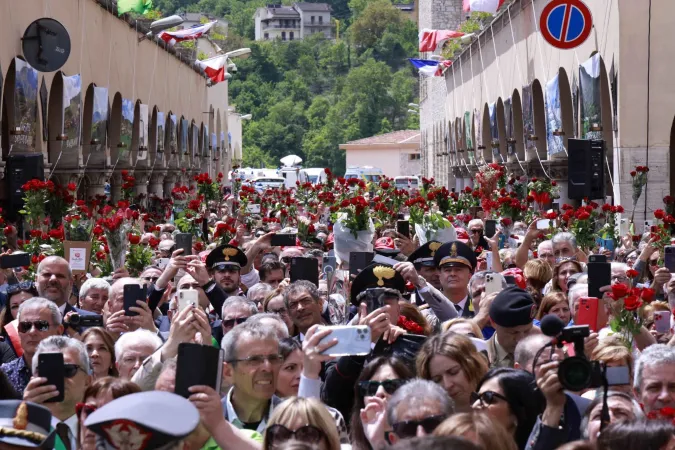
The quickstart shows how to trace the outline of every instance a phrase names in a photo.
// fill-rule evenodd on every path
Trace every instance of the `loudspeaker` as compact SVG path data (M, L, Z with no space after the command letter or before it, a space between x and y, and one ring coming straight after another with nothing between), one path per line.
M8 184L8 210L6 215L9 220L15 221L19 216L18 212L22 209L24 204L23 199L24 193L22 187L27 181L34 179L44 180L44 170L43 155L39 153L37 154L11 155L7 159L5 172L6 174L5 178Z
M605 195L605 178L604 174L605 144L605 140L594 140L568 139L568 198L576 200L582 200L587 197L589 200L600 199L604 199Z

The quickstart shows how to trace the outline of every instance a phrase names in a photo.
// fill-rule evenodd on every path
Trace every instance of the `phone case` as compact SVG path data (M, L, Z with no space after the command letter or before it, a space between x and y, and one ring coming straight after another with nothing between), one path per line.
M143 287L135 284L131 284L129 285L125 285L123 289L123 296L125 315L128 316L136 316L139 314L132 311L128 308L138 306L136 303L137 300L141 300L145 301L145 293Z
M306 280L311 282L318 286L319 278L318 262L315 258L293 257L290 263L290 279L291 283L300 280Z
M7 255L3 255L0 259L0 268L5 269L21 267L28 266L31 264L31 256L29 253L21 252Z
M588 325L591 331L594 332L598 331L597 326L598 307L599 302L598 298L584 297L579 300L579 307L574 325Z
M333 326L331 327L320 327L320 330L327 328L331 329L331 334L322 339L321 344L326 343L334 339L338 340L337 344L323 352L323 354L334 356L363 355L368 355L371 351L371 339L370 328L367 326Z
M271 239L271 246L275 247L296 246L296 234L274 234Z
M223 350L210 346L191 343L180 343L178 350L175 389L175 393L186 398L190 397L189 387L199 385L204 385L212 387L216 392L220 393L220 381L222 376Z
M368 252L350 252L349 257L349 271L350 275L356 275L365 268L373 261L374 257L374 253Z
M62 353L41 353L38 357L38 375L47 379L46 385L54 385L59 393L57 397L53 397L45 402L62 402L64 399L65 388L64 387L64 359Z
M492 238L495 235L496 231L496 221L491 219L487 220L486 219L484 233L488 238Z
M670 331L671 325L670 327L671 311L655 311L654 314L654 327L657 332L662 333L666 333Z
M404 236L409 238L410 236L410 225L409 221L402 220L398 220L397 223L396 228L398 233Z
M675 246L666 246L664 250L664 265L671 273L675 273Z
M179 233L175 235L176 249L183 249L184 251L182 256L192 255L192 234L188 233Z
M588 293L589 297L602 298L603 294L600 290L601 287L611 285L611 264L607 262L590 262L587 264L588 282ZM602 256L600 255L590 255L593 256Z
M488 295L488 294L500 292L503 288L503 283L505 283L505 277L499 273L490 273L485 276L485 288L484 295Z
M198 299L198 291L193 289L187 289L183 290L178 290L178 311L182 311L186 307L191 304L197 305L199 304Z

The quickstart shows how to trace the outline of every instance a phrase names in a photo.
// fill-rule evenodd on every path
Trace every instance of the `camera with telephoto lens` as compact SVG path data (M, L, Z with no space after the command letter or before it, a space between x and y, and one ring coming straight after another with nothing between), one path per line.
M67 325L73 327L103 327L103 316L98 314L85 315L75 314L71 314L68 319Z

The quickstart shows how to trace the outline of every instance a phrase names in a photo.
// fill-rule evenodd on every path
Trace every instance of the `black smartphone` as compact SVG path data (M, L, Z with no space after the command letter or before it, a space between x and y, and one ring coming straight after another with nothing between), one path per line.
M188 391L191 386L204 385L209 386L220 393L220 381L222 376L223 356L223 351L215 347L191 343L180 343L178 349L175 385L174 392L187 399L192 393Z
M191 233L177 233L174 239L176 243L176 249L184 249L182 256L192 255L192 241L193 237Z
M589 255L587 266L588 282L588 297L602 299L603 293L599 291L601 287L611 285L611 263L607 262L607 258L606 255Z
M374 257L374 252L351 252L349 255L349 269L350 277L357 274L371 263Z
M136 302L139 300L146 301L146 291L145 287L135 284L128 284L123 287L124 303L124 310L126 316L136 316L139 314L131 310L129 308L138 306Z
M397 216L397 220L404 220L405 218L405 214L401 213L398 213Z
M62 402L64 398L65 389L64 385L65 373L63 353L41 353L38 357L38 376L48 379L45 385L54 385L59 393L57 396L44 401L46 402Z
M397 223L396 227L396 231L400 234L408 238L410 238L410 224L408 220L398 220Z
M485 227L484 236L491 238L496 234L496 227L497 221L493 219L489 219L485 221Z
M318 261L314 258L292 257L290 263L290 282L292 283L299 280L306 280L312 282L318 287L319 279Z
M384 306L383 298L382 293L379 289L371 289L366 291L367 292L366 297L362 299L362 303L366 304L368 314Z
M0 269L16 268L21 267L25 267L30 266L31 262L31 254L23 252L19 253L14 253L7 255L0 256Z
M675 246L671 245L665 246L664 253L664 265L671 273L675 273Z
M276 234L272 236L271 241L271 247L283 247L296 246L296 234L290 234Z

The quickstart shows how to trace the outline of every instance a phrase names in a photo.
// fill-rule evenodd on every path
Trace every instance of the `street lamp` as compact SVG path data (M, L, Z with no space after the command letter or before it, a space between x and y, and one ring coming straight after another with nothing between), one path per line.
M173 28L183 23L184 19L176 14L171 16L154 21L149 25L150 31L145 35L141 36L137 41L140 42L147 38L151 38L152 36L157 34L168 29Z

